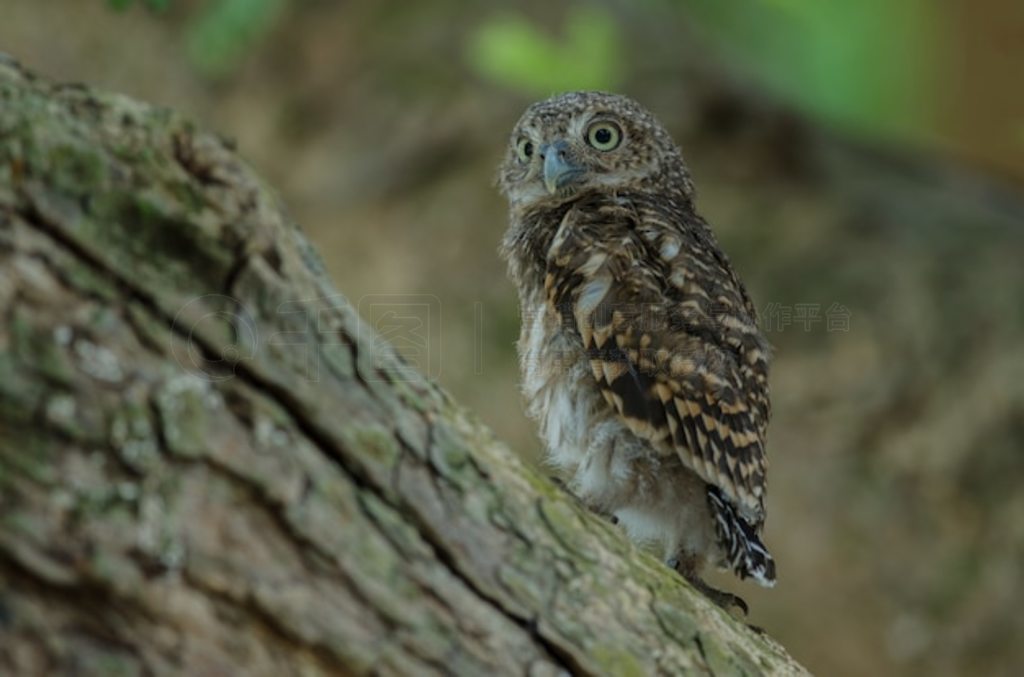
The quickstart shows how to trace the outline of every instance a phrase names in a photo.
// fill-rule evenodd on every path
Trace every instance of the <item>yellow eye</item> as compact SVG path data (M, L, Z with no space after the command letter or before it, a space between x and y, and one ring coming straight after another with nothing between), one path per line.
M532 157L534 149L533 143L528 138L524 137L519 139L516 145L516 150L519 160L525 163Z
M605 152L613 150L620 144L622 136L621 129L614 123L606 121L592 123L588 128L586 134L586 139L589 144L596 149Z

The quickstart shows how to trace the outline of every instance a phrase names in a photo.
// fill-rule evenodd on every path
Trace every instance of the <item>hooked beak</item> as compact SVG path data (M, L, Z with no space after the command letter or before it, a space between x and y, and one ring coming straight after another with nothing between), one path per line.
M544 146L540 150L544 160L543 169L544 184L550 194L554 194L578 176L583 173L583 169L568 160L568 142L560 140Z

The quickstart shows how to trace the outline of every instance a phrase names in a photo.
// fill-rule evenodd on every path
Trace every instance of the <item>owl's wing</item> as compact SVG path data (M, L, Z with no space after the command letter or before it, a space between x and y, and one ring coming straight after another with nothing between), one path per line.
M768 347L757 327L753 305L710 233L696 215L675 213L622 200L577 206L566 214L548 252L545 284L548 302L566 330L578 334L603 396L633 433L650 441L656 450L678 456L705 481L720 488L756 529L763 525L766 473L765 434L769 412L767 385ZM692 229L676 225L683 218L694 218Z

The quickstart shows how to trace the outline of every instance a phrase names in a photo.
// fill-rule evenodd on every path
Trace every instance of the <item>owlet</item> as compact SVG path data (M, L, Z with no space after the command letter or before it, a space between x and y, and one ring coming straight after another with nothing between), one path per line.
M709 562L770 587L775 581L775 563L760 538L765 520L766 467L765 439L770 410L767 379L770 348L759 330L752 300L694 204L694 189L683 158L665 129L639 104L621 95L574 91L529 106L513 130L498 182L510 205L510 223L501 249L520 297L522 324L519 345L523 390L529 415L537 421L551 463L568 475L570 488L592 509L613 516L636 542L661 546L666 561L718 604L747 607L739 597L710 588L699 576Z

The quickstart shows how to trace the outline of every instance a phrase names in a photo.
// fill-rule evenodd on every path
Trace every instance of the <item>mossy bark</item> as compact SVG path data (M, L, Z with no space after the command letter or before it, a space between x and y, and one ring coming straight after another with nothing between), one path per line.
M310 245L282 211L273 194L234 154L228 144L172 112L113 95L47 82L0 58L0 674L268 674L675 674L802 673L781 647L726 615L521 461L435 386L408 368L369 330L327 280Z

